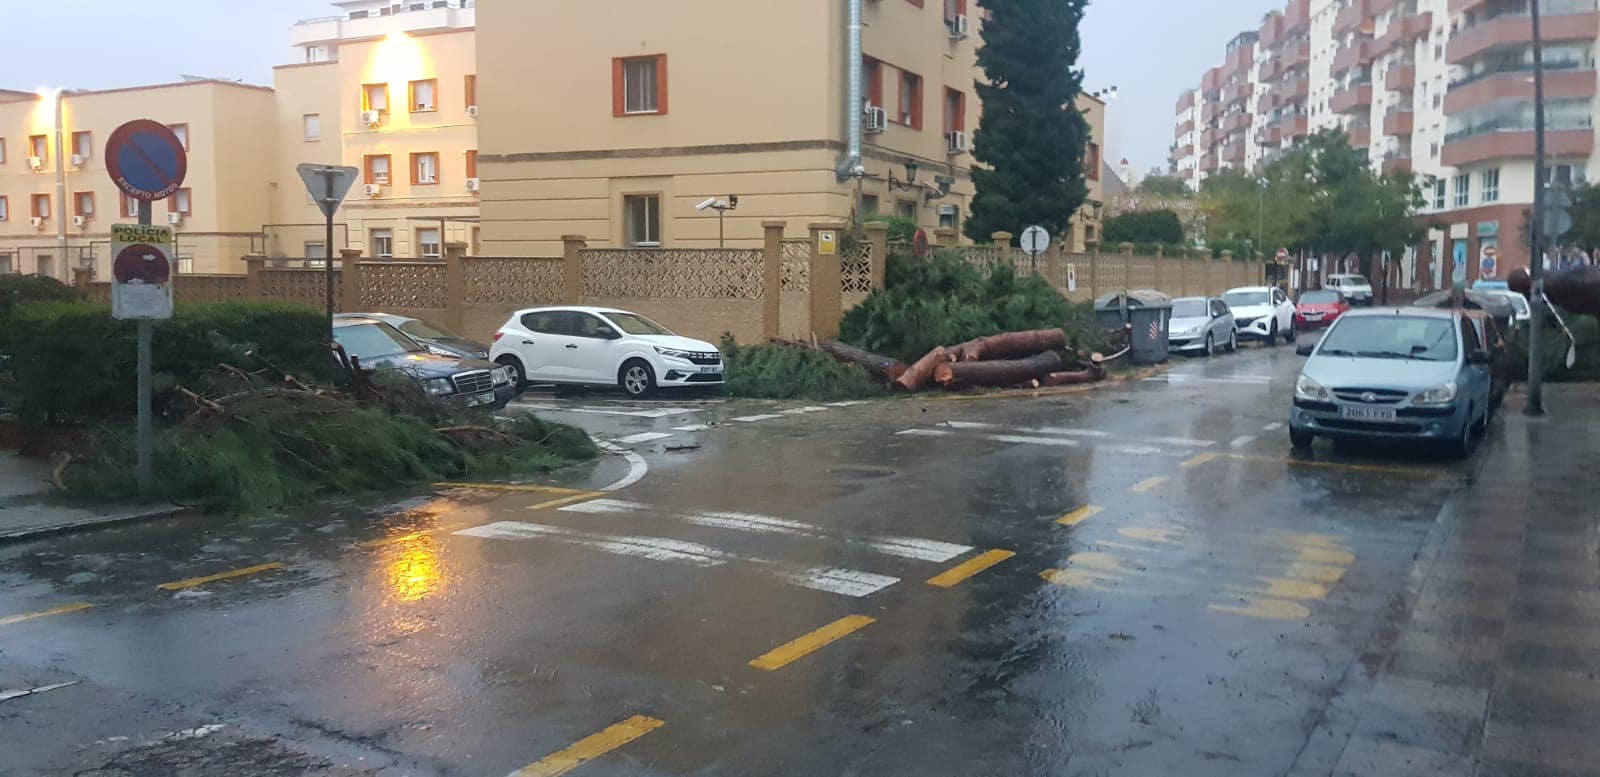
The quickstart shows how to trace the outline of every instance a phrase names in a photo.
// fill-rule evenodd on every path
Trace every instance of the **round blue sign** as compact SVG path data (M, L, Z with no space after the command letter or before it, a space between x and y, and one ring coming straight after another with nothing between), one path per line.
M123 124L113 132L106 146L106 161L108 173L119 189L138 200L152 201L171 197L181 186L187 174L187 153L182 142L170 128L157 122L140 119Z

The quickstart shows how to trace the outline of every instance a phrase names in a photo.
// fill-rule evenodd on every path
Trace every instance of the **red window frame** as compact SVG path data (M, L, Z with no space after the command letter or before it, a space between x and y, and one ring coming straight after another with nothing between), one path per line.
M190 126L186 123L174 123L167 126L179 139L185 151L189 150L192 139L190 132Z
M4 195L0 195L0 221L9 221L9 204L8 197Z
M364 83L361 87L362 106L364 111L377 110L380 114L387 115L392 111L392 101L389 88L389 83L384 83ZM384 108L373 108L371 98L373 90L382 90Z
M873 106L887 110L884 97L884 87L883 62L871 57L863 57L863 65L865 72L865 79L867 86L867 101Z
M94 145L92 132L88 131L76 131L71 133L71 154L76 155L80 155L79 148L79 138L87 140L87 154L81 154L86 158L92 158L94 155Z
M177 190L172 196L168 198L168 213L176 213L185 216L193 216L193 198L192 189L185 187ZM187 205L180 206L180 200L187 202Z
M75 216L93 216L97 211L96 197L94 191L82 191L73 193L73 208ZM89 206L89 212L85 213L82 206L86 200Z
M42 194L36 193L30 195L30 215L35 218L43 218L47 219L51 217L51 198L49 194ZM44 206L41 208L41 202Z
M138 218L139 201L130 195L123 193L120 198L121 204L121 216L125 218Z
M436 186L442 182L442 172L440 162L440 154L436 152L415 152L410 155L410 177L412 186ZM428 182L422 181L419 173L421 160L426 157L433 157L434 181Z
M49 153L50 149L49 139L47 135L31 135L28 139L28 156L33 157L37 157L44 163L48 163L50 159ZM35 153L40 151L44 153Z
M366 155L363 159L364 183L369 184L379 183L374 176L374 161L378 159L385 159L385 171L386 179L380 185L391 185L394 181L392 156L385 154L380 155Z
M964 93L958 90L945 88L945 131L947 135L954 132L966 132L965 119L966 102Z
M1101 150L1099 144L1092 142L1088 144L1086 151L1085 169L1087 180L1096 181L1100 180L1101 157Z
M968 11L968 4L967 0L945 0L946 22L953 22L955 17L967 15Z
M925 88L925 79L917 73L908 70L900 69L900 81L897 93L898 109L893 116L893 120L914 130L921 130L923 126L923 99ZM909 98L911 104L907 112L905 102L907 98L907 80L912 78ZM908 121L900 121L902 114L909 114Z
M478 150L473 149L466 152L466 178L478 178Z
M477 105L477 77L474 73L464 76L464 105L469 108Z
M668 71L667 54L658 54L612 58L613 88L612 92L614 117L622 118L626 117L666 115L668 111ZM654 59L656 63L657 106L655 111L643 112L627 112L626 105L625 63L629 62Z

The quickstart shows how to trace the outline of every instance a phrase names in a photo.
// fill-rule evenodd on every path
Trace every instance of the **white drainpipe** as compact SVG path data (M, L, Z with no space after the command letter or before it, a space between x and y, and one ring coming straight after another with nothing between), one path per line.
M836 173L840 182L865 174L862 166L863 120L864 105L862 31L863 0L847 0L847 82L846 86L847 152L836 167Z

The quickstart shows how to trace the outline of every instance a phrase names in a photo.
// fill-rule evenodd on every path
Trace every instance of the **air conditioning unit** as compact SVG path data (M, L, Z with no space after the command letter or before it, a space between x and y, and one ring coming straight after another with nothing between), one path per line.
M864 131L868 133L880 134L886 131L888 122L886 110L879 107L868 105L864 112Z
M970 151L970 137L967 133L960 131L952 131L948 137L948 153L951 155L958 155Z
M956 15L949 20L950 39L955 40L961 40L969 37L970 31L970 24L969 17L965 15Z
M74 154L70 156L71 165L75 167L83 167L87 160L86 155Z
M183 214L179 213L167 213L167 223L172 226L180 226L183 222Z
M368 197L377 197L381 195L382 191L382 185L374 183L365 185L365 192Z
M361 121L370 127L375 127L382 123L382 112L375 110L366 110L361 113Z
M466 109L468 117L477 118L479 114L479 107L476 105L469 105Z
M29 156L27 160L29 167L34 171L41 171L44 167L44 161L41 157L35 156Z
M31 226L35 228L42 228L45 222L44 217L33 216L30 220Z
M414 112L430 112L435 110L435 108L432 104L424 103L420 103L414 110Z
M468 178L466 181L466 188L468 192L480 192L480 178Z
M81 228L86 227L88 223L88 217L81 215L77 215L73 217L73 226Z

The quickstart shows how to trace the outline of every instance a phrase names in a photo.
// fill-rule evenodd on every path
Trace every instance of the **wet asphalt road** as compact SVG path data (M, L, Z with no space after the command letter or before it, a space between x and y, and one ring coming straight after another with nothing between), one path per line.
M627 453L517 489L457 489L395 505L334 504L270 519L187 518L0 548L0 690L74 684L0 702L0 774L328 773L662 775L1276 775L1291 770L1343 681L1370 671L1388 642L1416 555L1447 496L1468 485L1474 461L1318 448L1310 458L1291 458L1283 421L1299 358L1282 347L1177 363L1169 373L1107 390L1002 400L922 398L838 406L677 398L632 405L607 394L558 398L533 393L511 409L580 424Z

